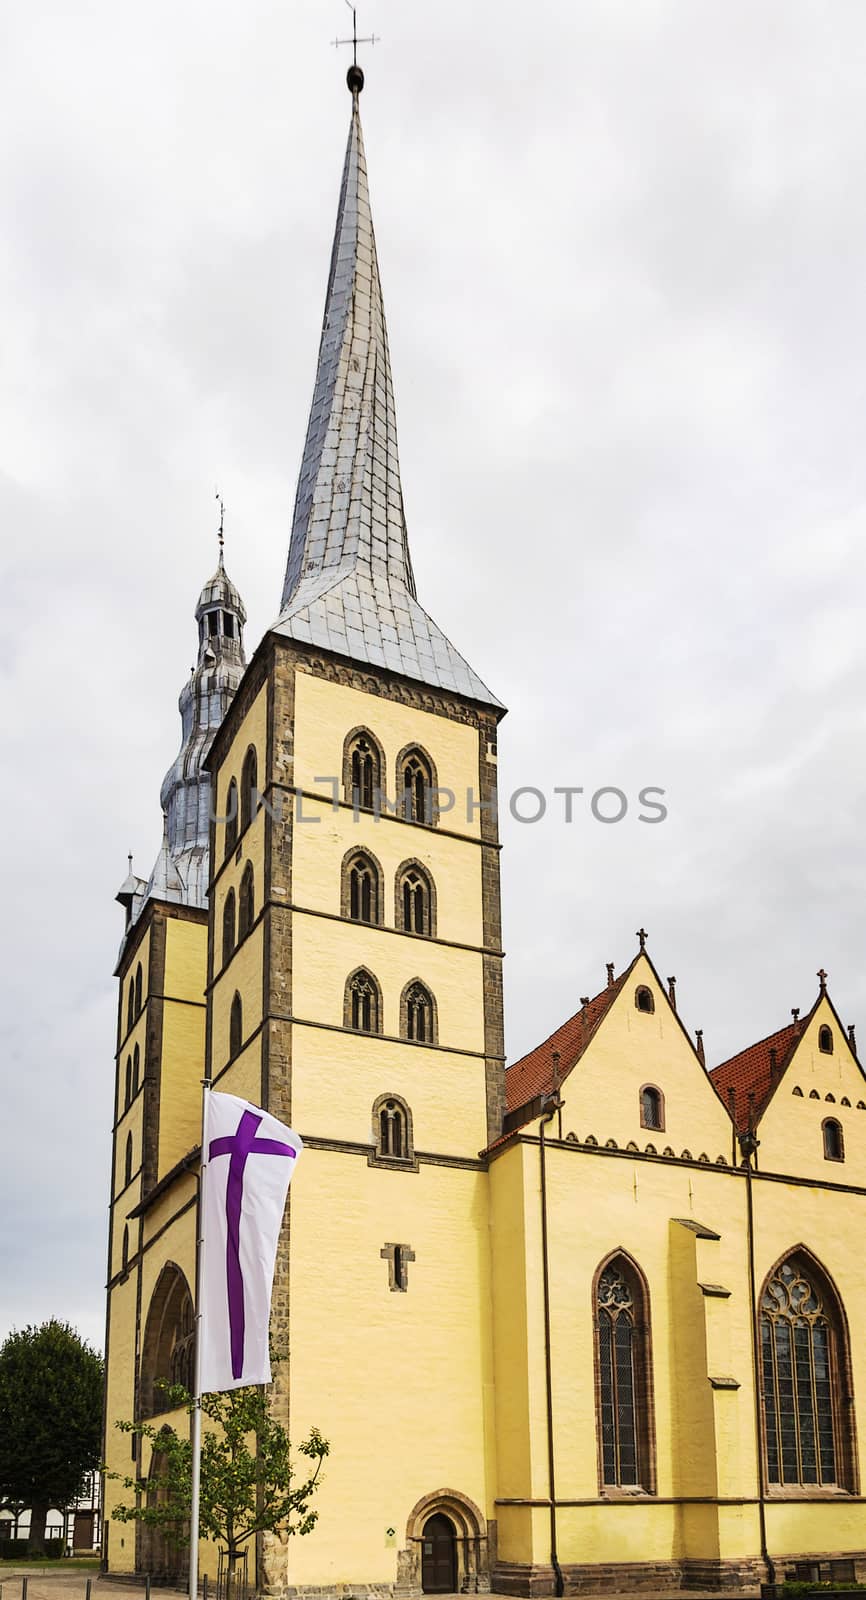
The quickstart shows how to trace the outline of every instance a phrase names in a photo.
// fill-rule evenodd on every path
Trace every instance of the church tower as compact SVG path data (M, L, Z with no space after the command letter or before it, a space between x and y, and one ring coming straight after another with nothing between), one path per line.
M192 1346L192 1286L195 1280L195 1160L200 1140L201 1087L205 1048L208 864L211 780L204 761L245 670L243 627L247 617L240 596L225 572L221 542L218 568L202 590L195 611L198 633L198 660L179 696L183 742L162 784L163 840L148 880L130 873L116 896L125 909L126 923L116 971L119 987L107 1289L105 1458L112 1471L131 1470L129 1438L115 1431L114 1420L146 1417L160 1411L153 1375L186 1377L184 1361ZM133 1529L109 1522L112 1505L125 1497L109 1479L105 1488L103 1557L114 1571L154 1566L154 1553Z
M363 74L349 71L352 105L314 391L297 490L281 611L252 660L207 758L216 802L211 844L207 1071L213 1086L259 1103L299 1131L306 1149L290 1198L273 1296L274 1408L296 1443L316 1424L332 1444L314 1536L288 1544L265 1539L260 1578L272 1591L350 1583L356 1593L420 1581L421 1528L440 1507L463 1529L450 1585L487 1586L487 1521L493 1498L492 1336L487 1194L481 1151L501 1132L504 1094L496 738L502 706L418 602L409 552L400 475L391 369L359 111Z

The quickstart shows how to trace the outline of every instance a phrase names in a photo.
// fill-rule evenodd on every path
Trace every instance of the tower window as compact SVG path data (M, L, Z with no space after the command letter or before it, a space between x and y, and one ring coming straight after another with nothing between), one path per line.
M844 1161L844 1142L842 1124L834 1118L828 1118L822 1123L824 1159L840 1162Z
M140 1050L137 1043L133 1053L133 1064L132 1087L133 1097L138 1093L140 1082Z
M227 964L235 948L236 926L236 906L234 889L230 889L226 897L223 912L222 943L222 959L223 965Z
M661 1091L657 1087L650 1085L645 1085L640 1092L640 1124L642 1128L663 1131L665 1126L664 1117L664 1098Z
M376 925L381 921L380 910L380 871L377 864L368 852L353 852L346 857L343 864L342 913L355 921Z
M433 882L427 871L416 862L407 862L399 869L396 880L396 895L395 918L397 927L406 932L430 937L435 935L435 895Z
M141 963L139 963L136 970L135 979L135 1012L136 1016L140 1013L142 1006L143 984L143 976Z
M395 1094L386 1094L378 1097L372 1108L372 1132L374 1149L369 1164L399 1162L410 1166L415 1169L411 1111L405 1100Z
M358 1032L377 1033L381 1031L381 999L379 987L374 977L366 970L360 969L347 981L344 1005L344 1025Z
M208 636L213 637L217 636L219 632L219 611L213 610L207 613L207 618Z
M243 1025L242 1002L240 996L236 991L232 1001L230 1013L229 1044L229 1053L230 1059L234 1059L240 1052L243 1039Z
M121 1258L122 1264L122 1269L125 1273L128 1265L129 1255L129 1229L125 1224L122 1239L122 1254Z
M132 1177L133 1151L133 1145L132 1134L128 1133L126 1141L124 1163L124 1187L128 1186Z
M833 1034L831 1028L826 1025L822 1025L819 1030L818 1037L818 1049L823 1053L832 1054L834 1046L833 1039Z
M436 1042L436 1007L432 993L422 982L415 980L404 989L401 999L401 1036L411 1042L431 1044Z
M238 837L238 790L236 781L233 776L227 789L225 819L225 851L227 855L236 848Z
M652 992L647 986L643 985L637 988L635 992L635 1005L638 1010L644 1013L653 1013L655 1009L654 997Z
M255 917L255 906L254 877L252 864L248 862L245 866L241 882L239 900L238 931L238 938L239 942L246 937L252 928Z
M402 815L406 821L433 826L438 819L436 812L435 799L437 790L435 772L429 756L416 745L403 751L398 761L398 796Z
M347 737L344 747L343 771L345 800L358 809L373 811L379 806L382 785L383 757L381 747L367 729L356 729Z
M124 1104L125 1108L130 1105L132 1097L132 1057L127 1057L125 1076L125 1097Z
M257 755L254 747L250 747L245 757L242 770L241 785L241 812L240 825L242 831L248 827L255 814L257 807Z
M135 1018L135 1002L134 979L130 978L127 1007L127 1032L131 1031Z
M223 631L226 638L234 638L235 634L234 617L232 613L224 611L222 615L223 623Z

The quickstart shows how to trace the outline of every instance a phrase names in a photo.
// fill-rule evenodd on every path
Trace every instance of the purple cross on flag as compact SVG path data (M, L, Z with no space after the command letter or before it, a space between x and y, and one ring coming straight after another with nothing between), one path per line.
M295 1133L266 1112L234 1096L211 1091L205 1097L201 1249L200 1390L201 1394L271 1381L269 1353L270 1304L278 1243L288 1188L303 1143Z

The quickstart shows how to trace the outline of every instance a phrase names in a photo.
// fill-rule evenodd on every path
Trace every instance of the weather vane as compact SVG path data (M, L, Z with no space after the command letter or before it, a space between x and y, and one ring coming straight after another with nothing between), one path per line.
M218 489L216 489L215 497L219 504L220 510L220 517L218 533L218 540L220 552L220 558L222 561L224 546L224 503Z
M357 20L356 7L352 5L351 0L344 0L353 15L353 34L351 38L337 38L332 42L335 47L352 44L353 48L353 65L357 68L357 50L358 44L368 43L373 47L379 40L379 36L374 35L358 38L357 33Z

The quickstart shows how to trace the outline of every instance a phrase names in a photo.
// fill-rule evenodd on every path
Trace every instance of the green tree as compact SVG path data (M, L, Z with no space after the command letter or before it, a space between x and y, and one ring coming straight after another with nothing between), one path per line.
M71 1325L53 1319L38 1327L31 1326L9 1335L0 1348L0 1501L30 1508L29 1552L36 1555L44 1552L46 1519L50 1507L66 1509L82 1490L86 1474L100 1463L104 1376L102 1357L77 1335Z
M279 1531L292 1536L310 1533L319 1515L310 1504L329 1445L314 1428L297 1450L316 1464L304 1482L294 1488L289 1439L285 1429L270 1416L265 1390L250 1387L224 1393L204 1394L201 1400L202 1417L215 1426L202 1428L200 1499L200 1534L218 1542L227 1550L230 1582L244 1542L260 1531ZM159 1530L175 1547L189 1543L192 1459L191 1442L169 1428L121 1420L115 1426L150 1442L161 1457L160 1492L148 1505L148 1479L115 1473L107 1474L135 1493L135 1504L115 1506L111 1516L118 1521L135 1521ZM168 1405L192 1412L195 1404L184 1387L164 1386Z

